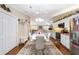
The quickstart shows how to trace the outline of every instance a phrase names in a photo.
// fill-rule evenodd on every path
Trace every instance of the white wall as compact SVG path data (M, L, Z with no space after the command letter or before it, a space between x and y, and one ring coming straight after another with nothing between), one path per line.
M24 26L24 30L25 36L24 34L25 40L28 40L28 36L30 31L30 25L27 21Z
M20 40L20 43L24 43L27 39L28 41L28 37L30 30L30 26L28 22L23 23L25 24L20 23L18 26L18 30L19 28L18 32L18 36Z

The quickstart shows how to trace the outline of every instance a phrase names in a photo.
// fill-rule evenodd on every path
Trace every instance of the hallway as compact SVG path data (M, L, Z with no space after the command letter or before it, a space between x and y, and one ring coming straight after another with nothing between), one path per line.
M79 25L79 5L73 4L0 4L0 55L73 55L71 54L75 55L79 55Z

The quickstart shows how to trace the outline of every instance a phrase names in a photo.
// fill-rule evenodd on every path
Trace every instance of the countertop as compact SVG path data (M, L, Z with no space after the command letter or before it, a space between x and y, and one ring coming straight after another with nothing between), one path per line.
M70 36L70 33L60 33L64 35Z

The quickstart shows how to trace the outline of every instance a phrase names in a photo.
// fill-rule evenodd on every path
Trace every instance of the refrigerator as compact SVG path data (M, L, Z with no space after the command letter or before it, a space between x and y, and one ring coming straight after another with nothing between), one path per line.
M71 32L71 54L74 55L79 55L79 16L76 17L71 20L71 30L70 28Z

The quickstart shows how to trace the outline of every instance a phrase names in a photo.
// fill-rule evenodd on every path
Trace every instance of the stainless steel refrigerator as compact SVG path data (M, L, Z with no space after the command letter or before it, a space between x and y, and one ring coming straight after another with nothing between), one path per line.
M70 24L71 28L71 54L74 55L79 55L79 16L76 17L71 20L71 26Z

